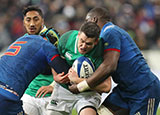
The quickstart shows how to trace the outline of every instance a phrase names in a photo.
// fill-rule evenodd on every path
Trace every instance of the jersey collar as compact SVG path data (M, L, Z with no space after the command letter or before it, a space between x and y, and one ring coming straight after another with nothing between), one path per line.
M109 23L106 23L103 27L101 31L101 34L100 35L106 31L107 29L112 28L115 26L112 22L107 22Z

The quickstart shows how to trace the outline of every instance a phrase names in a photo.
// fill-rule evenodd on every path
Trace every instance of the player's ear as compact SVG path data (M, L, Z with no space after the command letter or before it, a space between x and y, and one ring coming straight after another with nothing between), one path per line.
M78 38L80 34L80 30L78 33Z
M42 24L44 27L44 19L42 19Z
M98 21L98 17L94 16L93 21L93 22L97 23Z
M81 32L79 30L77 37L78 39L79 37Z

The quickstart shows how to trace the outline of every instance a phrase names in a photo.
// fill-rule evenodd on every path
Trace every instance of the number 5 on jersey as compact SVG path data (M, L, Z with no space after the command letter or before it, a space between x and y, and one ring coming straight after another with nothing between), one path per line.
M4 54L4 55L15 56L20 52L21 48L21 44L24 44L28 42L26 41L18 41L14 43L9 47L7 52L5 53Z

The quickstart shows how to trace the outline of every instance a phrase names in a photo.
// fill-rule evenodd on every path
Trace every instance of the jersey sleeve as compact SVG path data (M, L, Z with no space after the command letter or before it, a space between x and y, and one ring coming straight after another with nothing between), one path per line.
M60 73L65 72L63 73L67 74L70 67L67 63L65 59L61 58L60 56L56 56L49 64L56 72L56 73Z
M58 50L55 46L48 42L46 42L46 44L44 46L44 51L47 58L48 63L57 73L61 73L64 72L66 74L68 71L70 67L66 62L65 60L60 57Z
M49 64L56 56L59 56L59 54L58 50L54 45L47 41L46 42L43 46L43 51L46 56L46 58Z
M120 38L121 36L116 30L112 29L111 31L105 33L100 37L103 39L104 45L104 51L115 51L120 52L121 46L121 42Z

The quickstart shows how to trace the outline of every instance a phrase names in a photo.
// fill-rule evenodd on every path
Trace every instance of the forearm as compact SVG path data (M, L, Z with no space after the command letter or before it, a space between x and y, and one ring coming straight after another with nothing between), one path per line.
M57 74L64 72L66 74L67 74L70 67L67 63L65 59L64 59L59 56L58 56L53 59L55 60L53 60L49 63L50 65L54 70Z
M98 68L93 74L93 75L86 80L90 88L93 88L101 83L106 79L116 70L119 57L120 53L118 52L113 51L108 51L110 52L106 52L104 55L104 61L102 63Z
M108 78L103 82L94 88L94 90L95 90L100 93L104 93L104 92L108 93L111 89L111 84L112 86L111 81L111 77Z
M97 70L96 70L92 76L87 79L87 82L90 88L93 88L101 83L110 76L110 71L111 71L109 67L107 67L103 64L101 64Z
M120 52L114 51L107 51L109 52L105 52L104 55L104 60L100 66L98 68L93 74L92 76L91 76L87 79L77 84L77 86L73 85L70 87L70 91L74 92L72 93L77 93L82 92L89 89L93 89L98 85L101 83L116 71L118 62L119 60Z
M96 91L100 93L104 93L104 92L108 93L111 89L111 84L112 86L111 82L112 84L111 80L111 76L109 77L101 83L95 87L93 88L90 87L87 82L87 79L85 79L81 82L77 84L77 88L78 92L82 92L86 90L91 89ZM71 87L70 90L72 89Z
M83 81L84 80L86 79L83 78L78 78L74 80L69 79L71 80L70 81L76 84L77 84Z

